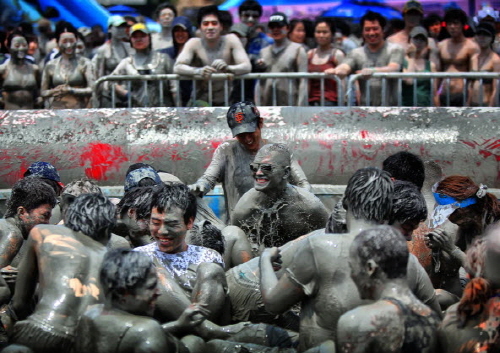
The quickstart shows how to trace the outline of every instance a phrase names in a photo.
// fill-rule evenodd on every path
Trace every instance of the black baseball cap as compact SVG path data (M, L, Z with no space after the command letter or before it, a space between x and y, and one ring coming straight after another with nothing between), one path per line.
M280 27L281 27L285 26L289 24L288 21L287 17L284 13L280 12L274 12L270 17L268 22L268 26L273 23L278 23Z
M244 133L255 132L258 128L260 117L260 113L254 103L249 101L242 102L238 102L231 105L228 111L227 116L227 121L228 125L231 129L234 138L238 134Z

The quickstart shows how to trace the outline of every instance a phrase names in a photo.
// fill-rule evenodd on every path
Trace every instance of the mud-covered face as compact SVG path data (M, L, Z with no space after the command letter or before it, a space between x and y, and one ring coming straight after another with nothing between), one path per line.
M64 32L66 33L62 33L59 39L58 45L61 51L61 53L65 54L69 56L74 55L76 50L77 40L74 34L70 32Z
M208 40L214 40L219 38L221 34L222 30L222 26L219 20L216 15L210 14L203 17L200 28L202 33L203 37Z
M450 21L446 23L446 29L451 37L453 38L462 35L463 31L463 24L458 20L454 20L456 21Z
M23 210L18 212L19 218L21 220L23 229L23 233L27 235L36 225L43 224L49 224L50 218L51 218L52 206L48 204L43 204L28 212L23 206Z
M76 54L81 55L84 53L85 49L85 43L80 39L78 39L77 42L76 46L75 51Z
M414 27L419 25L421 21L423 16L422 15L419 11L415 10L409 10L404 16L404 20L406 25L410 27Z
M273 22L268 25L269 30L269 34L272 39L278 42L279 42L286 38L289 30L289 26L287 25L282 25L278 23Z
M414 46L416 47L417 51L421 51L422 50L426 47L428 43L426 38L422 35L418 35L414 37L411 40Z
M263 191L261 192L279 190L284 180L286 180L287 173L286 166L280 154L276 152L270 152L268 153L258 153L255 158L253 163L250 164L250 168L253 174L254 180L254 188L258 191Z
M162 9L159 15L158 21L162 27L171 27L171 25L175 16L173 11L169 8Z
M152 266L148 272L145 281L136 287L133 293L127 293L122 297L123 309L130 313L137 315L153 316L154 312L156 301L160 293L158 287L158 282L156 269Z
M178 253L186 250L187 246L185 240L187 231L192 228L194 220L192 219L186 224L184 221L184 210L174 206L160 213L157 208L153 208L150 221L150 231L157 244L160 251L171 254Z
M241 133L237 135L236 134L236 138L245 148L246 149L251 152L256 152L259 150L261 141L262 140L261 135L261 130L259 126L254 132Z
M242 11L240 15L241 22L245 24L250 27L253 27L254 25L259 23L260 15L259 16L259 11L253 10L245 10L247 11Z
M488 34L488 33L482 31L478 33L477 33L475 37L475 39L477 43L480 48L487 48L491 45L493 41L493 37Z
M124 41L128 39L128 26L125 24L122 25L117 27L113 26L110 29L111 35L113 39L120 40Z
M12 56L13 57L17 59L24 59L27 53L28 49L28 44L25 38L23 37L14 37L11 42L11 45L9 49Z

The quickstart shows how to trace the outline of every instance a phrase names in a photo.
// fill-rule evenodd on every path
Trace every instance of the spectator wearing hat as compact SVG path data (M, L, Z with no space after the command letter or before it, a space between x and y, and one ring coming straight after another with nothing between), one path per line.
M227 115L227 122L236 140L227 141L219 146L214 153L211 163L205 172L190 188L196 195L202 196L208 193L218 181L222 183L226 205L227 219L228 224L235 206L242 195L254 186L254 180L249 165L253 161L259 149L270 141L261 137L263 121L257 108L252 102L238 102L230 106ZM291 166L291 184L311 189L306 177L296 160L293 160Z
M376 12L368 11L361 19L363 38L365 43L362 47L352 50L342 64L336 67L332 73L342 78L352 73L361 73L365 78L369 78L376 72L400 72L404 57L404 50L400 45L383 40L383 29L386 24L386 20L383 16ZM362 83L360 85L361 96L360 101L361 105L381 106L383 102L382 95L382 79L371 79L369 80L370 98L370 102L365 101L366 84ZM397 96L395 91L396 87L394 80L387 80L387 91L386 101L388 106L396 105L397 101Z
M434 39L436 43L440 41L440 35L443 29L442 24L442 18L437 14L430 14L430 15L426 17L423 21L424 26L428 32L430 38Z
M130 28L130 39L132 47L136 53L124 59L123 59L110 75L147 75L172 74L173 62L169 56L157 51L153 51L151 47L151 35L145 24L138 23ZM119 98L124 102L130 99L133 107L151 107L164 106L169 107L174 106L176 89L174 81L152 81L147 83L146 88L143 82L136 81L131 83L131 92L121 85L115 85L116 92ZM161 84L163 84L163 96L160 100ZM109 89L109 85L105 85L105 89Z
M167 2L160 4L155 10L154 15L156 21L160 24L161 28L161 32L152 34L152 45L153 49L158 50L167 48L173 46L173 35L172 37L173 21L177 15L177 11L175 6Z
M188 40L193 37L193 27L190 20L184 16L179 16L174 19L172 26L172 33L173 45L165 49L161 49L160 52L168 54L173 61L175 62L179 54L183 49ZM182 106L187 106L192 93L192 81L186 80L182 80L180 83L180 88L181 100Z
M234 34L221 35L222 27L220 13L216 5L200 8L197 18L198 24L201 31L201 38L192 38L188 41L175 62L174 73L182 75L200 77L208 81L213 73L227 73L237 75L245 74L251 71L251 66L250 61L239 39ZM223 81L216 82L212 82L212 106L222 106L225 102L224 91L225 85ZM208 85L207 81L197 83L197 89L196 96L198 100L208 102L210 101Z
M96 55L92 58L92 62L94 69L95 77L102 77L111 74L121 61L126 58L131 54L131 49L127 32L129 27L126 21L122 16L115 15L108 18L108 35L110 39L96 50ZM111 102L109 93L103 92L99 92L100 104L100 108L111 107Z
M479 52L479 46L471 39L465 37L464 32L468 20L467 16L463 10L454 8L447 11L444 18L446 25L446 29L450 37L438 43L439 56L441 60L440 69L444 72L470 72L472 68L472 57ZM437 92L441 106L447 106L449 98L449 106L464 106L467 102L467 97L463 96L464 84L463 79L458 79L443 80Z
M420 26L416 26L411 31L409 37L409 44L403 64L403 72L436 72L436 65L430 59L430 53L428 33L424 27ZM403 106L431 106L431 81L428 79L417 79L415 86L413 77L403 80ZM416 90L416 95L413 91Z
M272 45L261 50L260 57L257 61L257 66L266 72L272 73L293 72L307 72L307 55L304 47L300 44L290 41L287 37L289 30L289 24L286 14L277 12L271 15L268 25L269 33L274 42ZM267 80L261 80L261 100L263 105L291 106L302 106L307 105L306 83L306 79L292 80L292 89L289 93L290 84L288 79L279 79L277 80L269 79ZM276 90L274 93L273 81L276 81Z
M424 11L421 3L415 0L406 1L402 11L404 22L404 29L388 37L387 41L401 45L407 51L411 43L410 34L413 28L422 24L424 15ZM437 45L433 38L427 38L428 47L430 48L430 53L431 59L438 68L439 66L439 60L437 54Z
M480 22L476 28L475 40L481 51L472 57L472 71L479 72L500 72L500 58L498 54L494 52L492 48L495 38L495 29L489 22ZM469 102L468 106L498 106L497 91L497 87L496 80L488 79L483 79L482 82L479 80L475 80L471 83L469 91Z

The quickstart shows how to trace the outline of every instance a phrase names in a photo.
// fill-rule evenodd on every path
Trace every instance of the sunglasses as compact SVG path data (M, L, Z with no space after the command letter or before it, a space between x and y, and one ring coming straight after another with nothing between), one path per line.
M263 173L271 173L271 172L278 167L271 164L265 164L255 163L251 163L250 166L251 171L255 173L260 169Z

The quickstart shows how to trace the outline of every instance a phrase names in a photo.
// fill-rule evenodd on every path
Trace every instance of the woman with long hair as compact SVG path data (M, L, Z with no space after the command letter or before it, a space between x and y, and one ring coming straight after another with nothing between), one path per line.
M77 31L69 22L62 22L58 24L56 31L56 38L61 56L49 61L43 71L41 87L41 95L45 101L46 108L57 109L75 109L88 108L90 103L90 98L92 94L92 87L94 80L94 75L92 65L90 60L76 53L77 37Z
M457 300L462 293L459 276L459 268L466 264L465 252L477 237L482 235L486 227L500 219L500 203L494 195L486 191L487 187L483 184L477 185L470 177L455 175L446 178L434 185L433 190L435 200L437 204L434 210L431 221L431 228L435 228L426 237L426 244L433 250L434 266L434 272L431 277L440 278L439 283L434 282L436 288L441 288L455 295ZM458 227L456 233L444 230L442 226L448 220Z
M0 66L0 88L1 86L4 109L34 109L39 89L40 73L37 65L32 64L25 58L28 50L28 43L26 37L19 31L14 31L7 38L7 46L10 53L10 59Z

